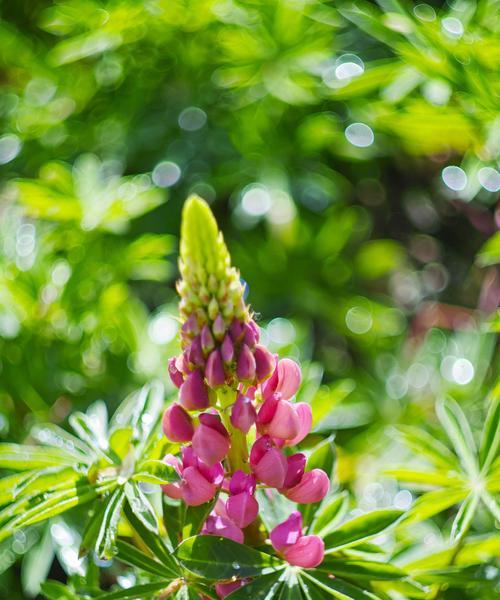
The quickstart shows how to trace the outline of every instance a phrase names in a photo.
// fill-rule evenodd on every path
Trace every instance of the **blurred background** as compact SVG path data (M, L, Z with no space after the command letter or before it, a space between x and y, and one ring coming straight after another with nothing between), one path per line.
M498 4L492 0L418 3L401 1L237 0L20 0L2 4L0 31L0 187L0 440L28 442L31 425L48 420L66 426L68 414L102 398L111 413L126 395L148 380L160 378L174 395L166 374L166 359L178 351L175 288L180 213L187 194L197 193L211 203L236 265L248 286L248 296L271 349L304 361L303 398L315 404L318 434L335 432L339 456L339 477L363 509L387 506L409 507L414 494L379 472L394 459L393 424L420 424L438 436L433 401L449 393L460 402L475 427L482 426L484 399L499 372L497 351L500 238L498 149L500 145ZM25 574L21 591L17 559L40 542L20 537L0 547L0 597L21 598L36 594ZM70 573L79 567L64 550L64 534L51 532L61 568ZM426 525L428 544L440 544L442 522Z

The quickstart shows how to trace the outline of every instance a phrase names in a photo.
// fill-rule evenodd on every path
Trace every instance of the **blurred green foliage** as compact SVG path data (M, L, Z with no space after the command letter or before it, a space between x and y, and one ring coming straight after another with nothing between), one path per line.
M21 0L2 4L0 30L0 163L2 167L0 211L0 439L25 442L31 425L49 420L66 426L68 414L103 399L113 411L119 400L153 377L166 380L165 360L176 351L175 259L181 205L187 194L195 191L211 202L271 347L308 362L302 396L315 405L317 434L337 433L340 476L364 510L409 503L416 493L381 471L394 466L393 453L404 451L387 426L406 424L425 427L432 435L445 440L434 414L435 400L449 394L463 406L477 439L500 362L494 336L500 327L497 306L500 294L498 222L499 65L498 2L493 0L417 3L403 1L237 0ZM454 517L444 512L398 539L396 553L418 556L425 536L435 554L448 551L443 530L450 530ZM0 595L15 588L13 600L38 589L13 585L18 573L10 569L0 580ZM491 529L490 514L481 504L469 525L478 536ZM450 598L489 598L479 583L469 592L444 592ZM31 545L20 543L11 553L22 555ZM61 568L72 572L59 554Z

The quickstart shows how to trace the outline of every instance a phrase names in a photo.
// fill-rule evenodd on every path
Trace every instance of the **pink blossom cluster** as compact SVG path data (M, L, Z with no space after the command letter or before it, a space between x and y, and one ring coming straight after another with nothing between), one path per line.
M308 434L312 425L312 413L309 404L292 402L301 382L300 367L290 359L279 359L259 343L260 331L254 320L245 323L234 319L228 328L217 317L210 328L206 323L200 330L196 320L189 318L182 327L183 353L169 361L169 373L173 382L179 389L179 400L166 410L163 419L163 431L170 441L183 444L180 459L169 454L163 460L176 470L180 480L163 486L164 493L191 506L197 506L217 499L203 527L202 534L222 536L242 544L246 538L246 529L258 519L259 507L256 492L258 488L274 488L290 500L302 504L321 502L329 489L329 477L320 469L306 470L306 456L302 453L292 453L287 449L301 442ZM271 532L270 541L275 550L292 565L308 568L317 566L323 559L323 542L318 536L302 535L300 512L295 512ZM242 581L218 584L217 593L222 597L246 582Z

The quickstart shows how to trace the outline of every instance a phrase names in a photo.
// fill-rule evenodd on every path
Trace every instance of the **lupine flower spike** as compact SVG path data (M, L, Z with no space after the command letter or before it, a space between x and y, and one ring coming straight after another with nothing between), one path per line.
M178 390L178 400L165 411L162 430L171 442L182 445L180 458L169 454L163 459L179 474L179 481L162 486L165 494L193 506L208 503L209 514L201 530L201 534L225 537L239 543L251 543L256 531L262 533L257 492L258 488L273 488L296 503L315 503L323 499L330 489L327 475L320 469L306 470L307 463L305 454L289 452L288 448L301 442L309 433L312 423L312 413L309 404L293 402L301 381L300 367L292 359L275 357L260 341L260 330L244 297L244 288L236 269L231 266L229 254L208 205L198 197L191 197L184 206L181 237L180 278L177 288L180 295L181 355L169 359L168 372L173 384ZM296 511L270 533L270 543L278 554L291 564L305 568L315 567L322 561L324 551L322 539L314 535L302 535L301 514ZM222 598L249 582L241 579L218 583L215 587L216 594Z

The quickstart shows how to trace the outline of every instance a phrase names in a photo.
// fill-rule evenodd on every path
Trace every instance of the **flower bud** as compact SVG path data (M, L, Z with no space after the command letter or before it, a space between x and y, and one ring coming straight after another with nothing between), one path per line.
M208 324L205 324L202 329L200 335L202 350L204 354L208 354L215 346L213 337Z
M237 362L236 373L237 376L240 381L251 381L255 378L255 373L256 365L254 357L249 347L245 344L241 347Z
M197 335L200 331L198 322L195 314L193 312L183 324L181 328L181 333L189 337L193 337Z
M273 547L277 552L281 552L286 548L296 543L302 535L302 514L298 511L294 511L286 520L275 527L270 533L270 540Z
M230 419L233 426L247 434L253 424L255 423L257 416L256 410L248 397L238 394L237 400L232 406Z
M205 370L205 376L207 380L209 386L213 388L218 387L224 385L225 381L225 374L221 354L219 350L215 348L208 357Z
M278 383L276 391L281 393L284 399L289 399L296 393L300 385L301 377L301 373L299 365L293 360L285 358L279 361L277 369L278 371Z
M204 413L199 416L200 424L194 433L192 440L192 447L197 456L209 466L213 466L224 459L230 447L230 441L228 433L222 424L218 416L208 413Z
M244 539L243 533L230 519L217 515L210 515L205 522L201 533L204 535L212 535L224 537L232 540L238 543L243 543Z
M260 329L256 322L252 319L248 322L248 325L253 332L255 340L255 343L258 343L260 339Z
M201 344L201 340L200 336L196 336L193 340L190 346L188 355L189 363L196 367L200 367L205 365L205 360Z
M298 414L296 413L295 406L286 400L279 400L276 409L275 413L271 421L267 426L267 433L272 437L284 440L293 439L299 434L300 428L300 422Z
M254 521L257 516L259 508L257 500L255 499L253 495L247 492L243 492L229 497L226 503L226 509L228 516L238 527L242 528L247 527L250 523Z
M299 538L299 540L293 545L285 548L283 555L289 564L305 568L314 568L322 563L324 556L324 542L318 535L307 535Z
M168 362L168 372L171 380L174 385L179 389L184 380L183 376L181 372L176 365L177 357L171 357Z
M194 431L192 420L188 413L178 403L174 403L169 407L167 408L163 416L162 422L163 432L168 439L173 442L186 442L191 441Z
M256 344L256 335L254 330L249 324L245 324L244 329L244 335L243 342L251 348L253 348Z
M240 342L245 334L244 324L236 319L233 319L231 324L229 330L231 337L234 342Z
M256 364L256 374L258 382L263 382L271 376L275 367L275 359L274 355L270 352L263 346L257 345L254 350L254 356Z
M219 314L214 321L212 328L213 334L216 340L220 341L223 339L226 332L226 326L224 321L221 315Z
M198 506L211 500L214 496L216 492L216 486L205 478L196 467L189 466L183 470L182 477L182 482L181 486L184 500L188 506Z
M250 456L250 461L252 469L258 480L271 487L281 488L285 480L287 469L287 459L281 451L271 445L269 436L264 436L255 442L252 448Z
M254 475L248 474L241 470L236 470L231 479L229 485L229 492L233 495L239 494L243 492L247 492L251 494L254 494L256 487L256 480Z
M286 440L285 446L293 446L299 444L309 433L311 429L312 425L312 410L310 405L305 403L300 402L293 405L299 420L299 431L297 435L293 438Z
M284 483L284 488L289 488L293 487L299 483L303 477L306 463L306 459L305 455L301 453L298 453L291 456L287 457L287 472Z
M305 473L299 483L289 489L282 491L288 499L301 504L307 504L321 501L328 493L330 485L328 477L324 471L320 469L314 469Z
M190 374L181 386L179 396L181 404L188 410L198 410L206 408L209 406L209 401L208 390L204 382L203 376L201 371L197 369Z
M221 345L221 355L224 363L228 364L233 360L234 356L234 346L232 341L229 335L226 335Z

